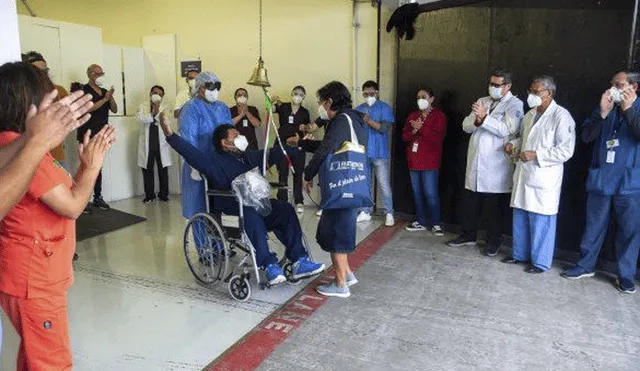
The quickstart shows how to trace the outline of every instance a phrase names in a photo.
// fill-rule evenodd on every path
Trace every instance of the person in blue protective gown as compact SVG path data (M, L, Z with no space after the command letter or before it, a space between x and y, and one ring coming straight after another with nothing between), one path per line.
M267 239L267 231L272 231L285 247L285 255L293 264L292 278L301 279L320 274L326 265L311 261L304 247L302 230L294 208L286 201L271 199L271 213L263 217L255 208L243 206L245 232L254 247L256 256L256 264L265 271L268 283L274 285L287 281L279 264L277 255L269 250ZM161 116L161 125L169 143L187 162L207 177L212 187L221 190L230 190L234 179L256 167L261 168L265 150L248 150L248 141L234 126L225 124L218 127L210 141L215 147L209 152L204 152L191 145L183 138L173 133L164 116ZM235 199L214 196L212 212L238 216L239 206ZM285 159L281 149L277 147L269 151L269 164L276 164ZM297 143L299 136L287 139L287 152L291 155L298 155Z
M180 127L179 133L182 138L198 150L204 153L210 153L214 151L213 134L216 128L223 124L232 124L230 109L223 103L218 100L221 84L219 78L211 72L202 72L195 78L194 93L194 98L187 103L181 110L179 119ZM182 190L182 208L184 218L190 218L197 213L206 211L205 192L204 182L197 170L192 168L189 164L185 163L182 170L181 184Z

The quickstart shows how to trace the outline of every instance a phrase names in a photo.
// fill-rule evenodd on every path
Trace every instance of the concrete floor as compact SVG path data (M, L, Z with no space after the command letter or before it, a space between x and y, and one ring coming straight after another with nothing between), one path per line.
M282 285L267 291L261 291L254 287L254 294L248 302L238 303L229 296L226 284L211 289L198 285L187 267L182 248L182 238L185 222L181 215L179 196L173 196L170 203L142 204L141 198L112 203L111 207L148 218L146 222L78 243L77 250L81 258L75 265L76 281L69 293L69 313L70 333L76 371L201 370L254 327L303 288L304 284L296 286ZM14 370L18 338L7 319L3 317L4 341L0 362L0 370ZM308 208L300 220L312 246L314 258L325 263L329 263L329 255L321 251L315 242L315 232L318 219L315 215L315 209ZM358 239L362 240L382 223L378 220L358 226ZM274 245L274 250L281 255L283 246Z
M626 371L640 370L640 295L619 294L607 277L569 281L559 277L560 266L542 275L525 274L522 267L502 264L499 259L480 256L476 248L452 248L444 245L445 238L436 238L426 233L410 234L402 231L398 236L369 261L357 272L360 282L352 288L352 296L348 299L331 299L281 345L259 368L264 371L311 370L434 370L451 371L583 370Z

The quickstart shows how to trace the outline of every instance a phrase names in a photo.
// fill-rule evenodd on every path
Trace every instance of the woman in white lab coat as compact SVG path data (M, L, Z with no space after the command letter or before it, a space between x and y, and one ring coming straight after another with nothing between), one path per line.
M168 201L169 188L168 183L168 167L172 165L171 148L166 141L163 131L159 129L159 115L163 112L165 108L162 102L164 95L164 89L160 86L153 86L150 92L150 102L145 104L141 104L137 114L137 119L142 126L140 132L138 150L138 164L142 169L144 181L145 197L143 203L149 203L156 199L154 180L154 164L157 164L160 187L158 195L158 199L162 201Z
M513 223L513 255L503 260L504 263L528 263L527 273L542 273L550 268L555 247L556 223L562 184L564 163L573 156L575 145L575 123L569 112L554 101L556 88L555 81L550 76L542 76L535 79L531 85L528 104L532 109L526 114L521 127L521 137L506 145L505 150L518 160L514 176L514 185L511 200L511 206L514 210Z

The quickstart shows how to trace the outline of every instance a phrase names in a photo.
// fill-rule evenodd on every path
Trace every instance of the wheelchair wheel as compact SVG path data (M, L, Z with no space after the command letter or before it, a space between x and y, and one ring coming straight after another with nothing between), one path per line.
M207 214L203 213L198 213L191 218L186 227L184 235L184 251L186 260L190 270L196 279L201 283L208 286L214 285L221 281L225 276L227 271L229 254L228 244L221 228L214 218Z
M251 295L251 287L248 279L244 276L236 275L230 279L228 286L229 293L235 300L243 302L248 300Z
M294 279L293 276L293 263L289 262L287 262L283 267L284 274L287 280L287 283L291 285L297 285L302 281L299 279Z

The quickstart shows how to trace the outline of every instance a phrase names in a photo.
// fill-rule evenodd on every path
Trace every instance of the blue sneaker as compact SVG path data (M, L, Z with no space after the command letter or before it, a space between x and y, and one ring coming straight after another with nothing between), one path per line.
M286 281L286 279L281 268L278 264L271 264L266 267L265 272L266 270L266 277L269 284L270 285L276 285L282 283Z
M335 297L348 298L350 295L350 290L348 286L340 287L336 285L335 281L331 281L333 282L323 285L316 286L316 291L320 294L324 296Z
M317 263L313 262L306 257L303 257L293 264L293 273L292 278L296 280L302 279L316 275L322 272L325 268L325 264Z
M585 270L585 269L577 265L572 268L568 269L561 273L561 276L564 278L575 280L587 277L593 277L595 274L595 272L589 272Z

